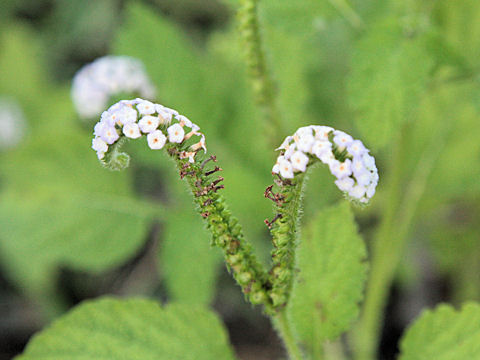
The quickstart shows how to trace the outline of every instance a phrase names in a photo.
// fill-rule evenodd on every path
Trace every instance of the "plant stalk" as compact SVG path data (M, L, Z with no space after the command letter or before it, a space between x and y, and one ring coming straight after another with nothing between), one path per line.
M272 322L279 335L283 341L288 354L290 360L302 360L303 358L302 353L296 341L286 314L286 310L283 309L274 316L272 316Z

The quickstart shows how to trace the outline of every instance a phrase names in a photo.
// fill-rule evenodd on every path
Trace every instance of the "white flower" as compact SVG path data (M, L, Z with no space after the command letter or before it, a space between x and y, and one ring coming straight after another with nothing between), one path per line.
M165 135L159 130L157 130L147 135L147 140L148 144L151 149L162 149L165 144L167 139Z
M79 70L73 79L71 95L76 111L82 119L88 119L99 115L107 105L109 100L113 96L120 93L140 93L143 97L152 98L154 95L154 88L145 72L143 65L139 60L124 56L107 56L98 59ZM114 126L110 122L109 126Z
M106 122L100 121L94 127L94 135L98 137L102 134L105 127L109 125L106 124Z
M336 185L341 191L348 192L351 190L355 183L355 181L350 177L343 177L345 178L337 179L335 182Z
M343 162L337 161L333 161L331 165L330 163L330 168L333 175L337 177L339 179L348 176L352 174L351 165L351 160L347 159Z
M178 124L174 124L167 129L169 141L173 143L180 143L183 141L185 133L182 127Z
M309 157L302 152L300 151L296 151L291 157L291 161L293 169L298 171L305 172L306 170L307 165L309 161Z
M123 126L123 133L124 133L126 137L135 139L140 137L141 135L139 127L139 125L135 123L129 123Z
M137 106L137 110L138 110L140 114L145 115L150 115L154 113L155 113L156 109L155 104L154 104L151 102L146 100L142 100Z
M292 144L287 148L287 149L284 154L285 159L290 159L293 154L297 149L297 147L296 143Z
M354 157L352 163L352 170L355 176L356 176L363 173L363 172L367 171L367 170L361 157L360 158L356 157Z
M172 120L172 114L164 111L156 111L158 112L158 116L159 122L161 125L170 125L170 124Z
M375 158L370 155L366 153L361 157L366 168L370 170L377 170L375 163Z
M97 151L97 156L99 160L102 160L104 158L105 154L105 152L101 151Z
M368 198L372 198L375 193L376 189L376 185L377 184L373 183L368 186L366 191L366 195Z
M295 134L300 138L306 136L311 136L312 134L312 128L311 126L307 126L305 127L301 127L298 129L297 130Z
M313 145L311 150L313 154L317 156L320 159L324 154L331 153L332 145L329 141L325 141L321 140L320 141L316 141Z
M115 127L111 126L104 126L100 135L101 139L103 140L108 144L113 144L119 137L119 135Z
M98 137L94 137L96 138L92 139L92 149L98 152L105 152L108 150L108 146L105 141Z
M298 149L304 152L311 152L313 144L314 144L315 140L312 134L311 134L311 129L309 129L310 133L306 132L301 136L300 135L296 141L296 142Z
M351 197L356 199L360 199L364 196L366 192L366 188L364 186L360 185L356 185L352 187L352 188L348 193Z
M274 173L278 174L280 171L280 163L286 158L282 155L281 155L279 156L278 156L275 164L272 169L272 173Z
M333 128L326 126L314 126L315 136L315 138L316 140L327 141L329 140L328 135L330 132L334 130Z
M136 110L127 105L124 105L123 107L115 112L117 115L117 122L124 125L129 124L136 123L138 114ZM114 115L113 113L112 116Z
M294 177L293 168L291 163L287 160L285 159L283 159L279 161L280 175L284 178L289 179Z
M335 135L333 139L334 143L341 149L345 148L353 142L353 138L349 135L341 131L336 130L334 133Z
M143 116L140 120L138 124L140 129L143 133L150 133L154 131L158 128L160 121L158 117L147 115L148 116Z
M332 151L330 150L331 151L327 151L320 156L320 161L321 159L322 163L326 164L330 166L334 161L337 161Z
M287 136L280 146L276 149L274 150L288 150L290 146L290 144L293 139L293 137L291 136Z
M358 157L363 155L366 151L366 149L362 142L359 140L354 140L351 144L347 146L347 151L354 157Z
M359 185L368 186L371 182L372 175L371 174L368 170L363 171L363 172L355 174L355 176L356 180Z
M109 112L111 111L104 111L101 116L100 121L100 123L104 123L108 125L109 126L115 126L115 125L117 122L117 115L115 111Z

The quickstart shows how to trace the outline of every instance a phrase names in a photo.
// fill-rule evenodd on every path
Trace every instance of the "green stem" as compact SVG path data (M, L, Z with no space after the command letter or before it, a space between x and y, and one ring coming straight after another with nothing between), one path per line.
M282 339L289 356L289 360L299 360L303 359L302 353L296 342L295 338L291 329L290 323L288 321L285 309L284 309L272 317L272 321L279 335Z
M273 81L268 71L262 44L257 13L257 4L258 0L241 0L241 6L238 12L239 29L244 48L248 74L252 84L254 96L254 100L261 110L263 115L266 134L269 140L273 146L277 146L282 140L282 124L276 102L276 93Z
M169 153L176 163L181 177L186 179L197 206L197 210L206 221L208 228L212 234L212 245L219 247L223 252L228 267L237 283L241 286L243 292L248 300L253 304L263 304L267 312L271 312L271 303L267 292L270 287L265 269L257 259L249 242L244 239L241 227L226 207L224 199L218 192L224 186L218 184L224 179L220 177L215 178L217 171L222 170L218 167L208 170L204 169L206 162L204 164L190 163L185 159L179 159L176 149L173 147L169 149ZM215 160L215 156L209 159Z
M300 214L302 196L305 174L299 173L291 180L287 181L281 185L278 194L273 194L277 199L275 209L275 214L276 221L271 226L272 241L274 248L272 252L272 266L269 272L272 288L269 293L272 300L273 306L278 308L284 306L288 301L294 277L295 253L297 245L298 231L297 231Z

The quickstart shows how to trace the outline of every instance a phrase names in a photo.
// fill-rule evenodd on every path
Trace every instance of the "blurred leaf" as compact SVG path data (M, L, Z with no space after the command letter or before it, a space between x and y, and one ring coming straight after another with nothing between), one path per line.
M305 35L318 30L318 27L321 27L327 16L331 17L338 14L333 6L328 1L308 0L298 0L292 1L286 0L282 1L270 0L262 0L259 4L259 11L261 20L284 33L292 33L296 35Z
M314 355L325 340L333 340L349 328L354 319L359 315L359 303L362 299L367 267L365 262L366 254L365 246L357 231L350 205L346 201L319 212L306 227L297 254L297 266L300 271L293 288L291 300L289 304L289 314L300 340Z
M104 298L99 300L85 302L38 334L31 340L23 354L17 357L18 360L52 359L64 358L73 359L142 359L146 360L177 359L209 359L235 359L229 345L226 332L216 315L208 310L198 307L185 306L174 304L162 307L156 302L144 299L121 300L110 298Z
M480 46L477 39L480 37L480 22L478 21L480 14L480 3L475 0L443 0L445 1L436 2L434 8L434 17L437 21L444 37L447 42L451 44L473 65L477 68L479 64Z
M165 280L169 295L173 302L208 305L214 297L218 266L221 261L218 250L210 247L210 235L205 228L200 215L195 211L190 197L179 210L170 213L166 219L165 230L163 234L163 241L160 256L160 270L164 272Z
M66 120L69 116L73 117L68 101L63 97L51 96L50 101L42 104L49 111L39 111L39 116L49 116L38 121L42 123L51 122L32 134L23 147L0 158L0 170L2 181L0 197L0 257L9 274L24 291L37 296L49 294L52 289L56 268L61 265L84 271L100 272L122 263L135 253L145 240L152 218L161 213L159 208L132 196L128 173L114 173L103 169L90 148L91 137ZM58 124L52 127L52 116Z
M456 311L450 305L440 305L436 309L425 311L414 323L408 330L401 341L401 353L400 360L427 360L431 359L442 360L455 360L476 359L480 358L480 305L473 303L469 303L464 305L460 311Z
M4 29L0 34L0 94L15 97L20 101L24 107L35 108L39 101L39 93L46 97L50 89L48 86L48 78L45 72L45 65L41 48L40 43L28 27L17 24Z
M425 39L422 34L407 36L400 25L394 21L384 21L371 27L360 41L358 42L351 61L351 74L348 82L350 102L356 114L356 123L366 142L376 149L388 144L403 123L413 121L416 117L416 112L422 95L426 88L430 72L433 66L433 60L430 56L425 45Z

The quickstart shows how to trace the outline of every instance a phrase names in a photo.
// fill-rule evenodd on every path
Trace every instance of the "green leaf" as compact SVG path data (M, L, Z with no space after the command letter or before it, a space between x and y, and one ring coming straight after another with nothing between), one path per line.
M137 251L145 240L153 217L162 213L159 207L135 198L132 193L128 173L109 172L100 165L91 147L91 135L85 133L67 118L74 116L70 113L69 103L62 97L51 96L50 101L43 104L46 109L38 109L38 116L49 117L40 121L45 124L49 118L49 125L32 132L22 148L0 157L0 171L2 182L0 197L0 258L10 277L27 293L36 297L48 297L52 295L56 271L60 265L84 271L100 272L123 263Z
M363 138L372 148L379 148L387 144L391 140L402 125L415 119L417 107L426 88L430 73L434 64L425 44L425 36L418 34L408 37L397 22L391 20L382 22L372 27L358 43L352 57L348 91L351 105L355 113L357 127L363 134Z
M300 340L311 353L316 354L325 340L333 340L349 328L353 320L357 317L366 277L367 266L365 262L366 254L365 246L357 231L350 205L346 201L319 212L306 227L301 243L297 251L297 266L300 271L294 285L288 311Z
M401 352L400 360L455 360L476 359L480 359L480 305L475 303L466 303L459 312L448 305L440 305L436 309L425 311L414 323L407 331L400 344Z
M109 298L84 302L69 313L55 322L32 339L23 354L17 357L18 360L91 359L113 360L132 359L152 360L189 359L201 360L222 359L235 359L229 346L226 332L216 315L204 308L172 304L162 307L155 301L144 299L134 299L124 300Z
M218 266L221 260L217 249L210 248L210 236L205 227L199 214L195 211L190 198L182 203L181 210L170 213L166 219L165 230L160 255L160 270L164 273L167 289L172 301L191 304L209 304L213 299L218 271Z

